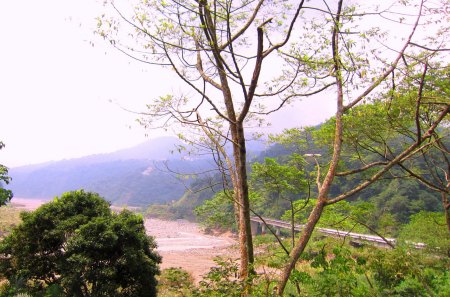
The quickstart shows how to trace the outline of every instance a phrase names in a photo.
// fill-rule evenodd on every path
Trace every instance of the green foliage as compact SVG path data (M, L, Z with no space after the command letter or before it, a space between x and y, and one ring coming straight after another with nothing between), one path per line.
M231 229L235 227L235 219L233 207L232 196L232 192L221 191L217 193L213 198L205 201L202 205L195 208L194 212L202 225L208 228L217 229Z
M239 280L238 276L239 267L235 260L229 259L225 259L215 258L217 266L211 268L207 274L203 276L203 280L199 283L199 287L194 292L193 296L198 297L202 296L219 297L240 297L242 292L246 289L246 282Z
M418 213L411 216L410 222L401 228L399 239L407 242L422 243L426 244L426 249L432 253L444 255L450 255L450 248L449 244L450 240L450 234L447 229L445 221L445 217L443 213L421 211Z
M265 158L263 163L256 162L252 164L252 169L251 173L250 186L253 192L258 193L261 199L255 202L253 207L259 214L273 218L279 218L286 208L291 209L293 201L298 199L299 196L307 197L307 183L305 179L305 175L302 169L304 162L303 158L296 154L291 154L289 159L285 164L281 164L274 158Z
M280 144L288 149L292 153L301 154L314 152L315 153L319 153L312 140L312 132L316 129L312 127L305 127L303 128L292 128L283 130L283 132L277 135L270 135L269 139L271 143L275 143Z
M441 210L441 204L438 197L434 191L430 191L425 188L415 181L410 179L396 179L379 184L381 191L379 194L373 196L371 200L377 205L377 211L384 211L392 214L397 222L408 223L411 215L423 210L426 211L437 211Z
M421 254L420 252L399 247L392 250L374 250L370 255L367 268L371 271L376 285L382 294L392 296L446 296L450 290L450 283L448 273L448 261L443 258L437 258L433 256Z
M175 268L171 267L162 271L160 276L158 280L158 295L167 297L170 296L179 296L181 297L190 295L194 287L194 279L190 273L180 268Z
M368 202L364 202L360 201L353 203L344 200L326 207L322 215L318 224L319 227L324 227L356 232L368 232L366 225L370 227L370 223L373 219L374 205ZM303 224L307 221L309 214L314 206L317 202L317 199L310 199L308 200L299 200L294 202L295 220L296 224ZM288 220L291 216L291 211L288 209L282 217L282 219Z
M112 213L107 202L96 194L80 190L66 193L30 213L22 213L22 223L7 237L0 244L0 270L10 282L16 279L23 279L27 287L37 295L50 296L62 288L66 296L156 296L156 282L155 275L159 273L158 263L162 260L155 250L156 246L152 238L146 236L142 217L127 211L116 214Z
M0 163L0 206L4 205L12 199L13 195L12 191L7 189L4 189L3 184L8 184L12 180L11 179L8 174L8 168ZM0 150L5 146L3 142L0 141Z
M253 186L262 188L262 190L270 193L274 192L281 196L287 193L290 193L295 195L301 193L305 188L306 184L303 171L298 168L303 162L302 158L297 155L292 155L290 164L284 165L279 164L274 158L265 158L264 163L260 163L256 162L252 164L252 168L251 177L253 181Z
M363 274L363 267L365 260L361 258L355 259L352 256L350 250L340 247L334 247L330 255L323 247L312 260L310 265L318 271L311 275L305 272L297 271L292 277L291 281L297 281L306 285L312 296L369 296L369 290L366 283L362 282L361 274Z
M3 297L7 297L14 296L17 294L26 294L25 280L21 278L15 278L17 277L6 280L2 279L0 283L0 296Z
M401 248L389 249L370 248L364 249L355 249L326 239L310 246L307 252L303 254L301 262L293 272L290 278L291 284L298 284L302 296L402 296L406 297L413 296L447 296L450 291L450 282L448 270L449 260L444 258L438 258L433 255L425 254L420 251Z

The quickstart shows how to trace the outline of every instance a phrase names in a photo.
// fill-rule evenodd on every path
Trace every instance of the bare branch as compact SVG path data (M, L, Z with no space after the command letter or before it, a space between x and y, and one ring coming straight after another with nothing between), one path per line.
M406 50L409 45L414 34L419 24L419 22L422 13L423 5L424 0L422 0L416 21L413 27L411 32L401 50L400 50L398 55L389 68L373 83L360 95L350 103L344 107L344 111L351 109L354 106L362 100L384 81L386 77L388 77L396 68L399 62L402 58Z
M374 162L357 169L352 170L343 172L336 172L335 176L345 176L353 174L362 172L373 167L382 165L386 165L389 163L386 161L377 161L379 162Z
M449 51L450 51L450 48L438 48L434 49L421 45L420 45L416 43L410 42L410 46L411 45L430 51L434 52Z
M216 82L210 77L206 75L203 69L202 61L201 56L200 48L197 40L194 42L196 43L197 53L197 62L196 67L201 76L205 81L209 83L216 88L220 90L222 90L222 86L218 83Z
M226 48L233 42L243 34L245 33L245 32L250 26L254 21L259 11L259 10L264 2L264 0L259 0L258 4L257 5L254 10L252 15L243 27L230 38L228 38L227 42L220 46L219 48L220 50L224 50Z
M285 38L282 42L279 43L274 45L265 51L264 50L263 57L264 57L268 56L272 51L277 50L285 45L289 40L296 21L299 15L305 1L306 0L301 0L294 16L291 22Z

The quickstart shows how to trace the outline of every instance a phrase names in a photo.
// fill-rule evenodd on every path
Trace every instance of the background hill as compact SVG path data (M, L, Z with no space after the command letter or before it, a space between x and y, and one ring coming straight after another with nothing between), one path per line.
M176 137L160 137L130 148L107 154L92 155L81 158L51 162L14 168L10 168L10 175L13 179L8 188L12 190L15 197L28 198L51 198L60 195L64 192L82 188L88 191L93 191L98 193L106 199L117 205L144 206L156 203L162 203L171 202L182 197L188 185L195 180L195 174L212 168L215 163L207 156L190 156L188 152L178 151L178 146L182 144ZM264 147L258 143L251 143L248 148L252 155L257 155ZM176 173L190 174L189 178Z

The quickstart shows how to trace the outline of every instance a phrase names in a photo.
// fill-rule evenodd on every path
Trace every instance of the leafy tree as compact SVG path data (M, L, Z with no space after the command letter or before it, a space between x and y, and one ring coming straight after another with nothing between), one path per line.
M359 232L363 233L376 229L370 224L374 219L372 218L374 214L374 205L368 202L359 202L351 204L347 201L341 201L341 202L331 205L325 209L317 225L323 227L355 232ZM296 224L303 224L307 223L308 217L317 202L316 199L310 199L307 201L299 200L294 202L293 208L295 213L294 218ZM291 220L292 215L292 210L287 210L282 218Z
M358 167L358 162L372 166L359 178L369 178L375 168L389 161L402 150L409 146L413 140L420 139L442 114L448 104L448 97L450 93L448 86L448 70L450 66L425 60L422 67L408 69L410 74L401 78L394 88L385 93L380 93L368 104L362 104L349 111L343 120L345 128L343 134L343 159L350 170ZM386 185L387 189L380 196L390 196L397 192L401 196L396 198L402 205L404 215L399 220L406 222L410 214L422 209L430 211L434 211L441 207L447 215L447 224L450 231L448 211L450 207L447 196L449 195L448 181L450 160L448 159L450 130L448 128L448 118L444 116L438 129L434 129L431 136L424 140L418 140L421 148L414 152L412 157L405 158L386 174L390 178L401 179L402 187L398 185L399 181L393 181ZM326 143L331 143L335 123L333 118L325 124L315 135L318 141ZM417 209L413 210L407 206L413 204L407 201L410 197L414 200L427 200L426 205L416 205ZM406 193L399 193L403 189L411 190L416 188L410 195ZM421 187L413 186L411 181L420 181ZM442 195L440 200L434 193Z
M423 211L440 211L440 203L438 195L411 179L398 178L377 184L382 190L379 194L373 196L371 200L377 205L377 212L387 212L393 215L396 221L402 223L408 223L411 215Z
M433 257L427 257L413 250L402 248L398 248L390 250L375 250L369 253L367 269L370 271L381 294L385 296L446 296L450 291L450 287L448 281L447 261Z
M443 213L422 211L411 216L410 222L401 228L399 239L411 243L425 243L425 248L434 253L450 255L450 246L449 248L450 236L445 227L445 219Z
M13 195L12 191L3 188L3 183L8 184L11 180L11 179L8 175L8 168L0 163L0 206L4 205L12 199ZM4 143L0 141L0 150L5 146Z
M447 296L450 289L450 284L448 280L448 260L424 254L420 251L407 249L403 247L392 249L385 249L373 248L357 250L340 245L328 240L316 242L318 245L302 256L303 265L293 272L292 278L298 280L303 286L302 296L426 296Z
M427 23L437 16L430 11L438 12L442 5L448 8L448 2L439 3L437 11L425 6L423 0L416 4L415 17L408 17L409 35L405 37L402 46L396 49L396 54L385 56L375 50L367 50L370 46L370 36L380 36L380 30L364 31L359 25L364 17L368 17L367 9L347 4L341 0L336 3L326 2L321 10L323 18L314 18L300 42L287 56L286 61L303 68L304 64L310 65L307 79L300 80L304 85L317 84L319 80L322 85L331 84L335 91L336 113L323 130L329 151L322 162L315 158L317 171L317 199L299 239L290 254L290 259L281 274L278 292L281 296L291 273L294 269L325 209L331 205L355 196L389 173L392 169L409 160L434 142L439 125L445 125L450 106L441 102L425 102L420 90L432 83L426 79L415 81L418 91L407 98L401 96L402 92L396 93L396 88L403 79L421 71L424 64L445 59L434 52L417 53L413 39L415 32L419 30L421 21ZM389 141L393 132L401 132L395 127L403 127L408 121L416 123L408 134L402 134L403 144L392 150ZM352 177L355 181L354 185L337 193L330 192L339 177ZM401 114L401 108L392 109L399 114L390 117L390 106L397 102L410 101L410 107L416 112ZM439 38L447 39L448 30L444 28L435 36L425 40L432 42ZM421 116L426 114L426 105L432 105L434 110L433 116L422 120ZM341 167L345 160L352 158L356 161L355 166L349 169ZM365 145L354 147L354 143L358 143L361 135ZM357 125L350 125L357 114L359 120ZM378 102L382 104L365 105L368 101ZM443 51L445 56L448 43L443 42L444 47ZM351 154L345 149L355 147ZM383 16L385 10L374 13ZM394 92L400 96L385 96ZM384 65L377 69L377 61ZM399 1L409 7L409 2ZM293 98L296 89L292 88ZM364 129L364 133L353 133L360 131ZM371 152L368 158L366 152ZM398 23L405 21L401 18Z
M211 268L209 272L204 275L204 279L199 283L199 287L193 292L193 296L198 297L204 296L221 297L229 296L232 297L237 297L242 296L242 294L245 290L247 281L239 280L236 276L239 270L238 264L231 259L224 259L216 258L215 261L217 265Z
M240 275L245 279L250 272L249 268L254 260L250 221L250 208L247 177L246 134L246 125L253 121L253 125L259 125L255 118L255 111L260 111L262 105L257 101L257 97L264 97L276 91L266 92L262 77L262 65L288 42L304 1L292 6L284 1L258 1L203 0L199 1L140 1L132 10L131 14L127 14L127 7L117 7L114 1L109 1L118 18L106 16L98 20L98 33L115 47L138 61L167 67L173 71L189 89L190 95L170 94L153 100L148 106L149 110L144 113L141 121L144 126L160 126L161 121L165 127L177 123L186 128L194 129L195 135L202 135L192 138L180 133L180 137L194 146L198 144L201 148L207 148L215 157L218 165L223 174L223 184L234 193L234 205L239 233L241 270ZM275 32L278 42L267 36L269 31ZM233 152L229 153L224 148L227 143L231 144ZM256 47L251 46L250 39L256 41ZM283 10L288 8L292 11L286 14ZM130 41L129 35L137 38ZM249 66L253 69L248 71Z
M48 288L57 286L63 289L65 296L156 296L156 276L159 272L158 264L162 260L154 250L156 246L152 238L146 236L142 217L127 211L117 214L112 213L107 202L96 194L80 190L66 193L32 212L22 214L22 222L0 245L1 260L0 265L2 273L10 280L23 279L33 292L41 294Z
M283 200L287 201L291 215L289 219L291 226L292 245L294 245L295 237L295 219L296 208L294 208L294 201L297 201L302 192L306 192L307 182L304 177L304 173L301 169L304 160L299 156L294 154L288 164L284 165L279 164L274 158L265 158L264 163L260 163L256 162L252 164L251 183L251 187L265 196L265 203L253 206L254 209L266 215L270 211L275 211L283 206ZM310 196L306 195L304 200L306 201ZM267 209L265 212L263 209ZM274 217L272 214L270 217Z
M371 295L367 285L365 286L359 279L360 275L363 273L365 261L361 258L354 259L348 249L340 247L334 247L330 257L323 248L314 258L310 264L314 268L318 268L319 272L313 278L309 277L305 278L306 282L313 288L313 296L366 296Z
M190 292L193 290L195 281L193 277L190 273L186 271L181 268L170 267L163 270L162 271L158 281L158 292L160 296L178 296L182 297L186 296L190 296Z
M233 194L226 191L216 193L211 199L206 199L203 203L194 209L194 213L201 224L208 228L219 229L230 229L232 230L236 228L236 221L233 215L234 211L233 206ZM250 192L249 197L252 204L259 204L262 199L258 193L254 192Z
M208 228L223 229L231 229L235 226L235 222L233 214L233 206L232 199L230 199L230 194L225 192L219 192L211 199L206 200L203 204L195 208L194 211L195 214L202 224Z
M212 151L224 177L223 184L234 193L234 208L238 218L241 269L240 276L245 279L253 262L253 248L250 230L250 204L248 190L246 161L246 126L259 115L276 111L294 99L326 91L335 96L336 110L332 131L330 156L326 161L326 170L317 165L317 202L281 276L278 289L281 294L325 207L348 198L360 192L424 147L448 112L448 105L439 105L435 117L421 125L415 135L401 150L390 152L388 160L361 161L358 168L342 172L340 166L344 157L346 117L373 94L375 89L395 89L399 80L397 74L408 75L421 67L424 57L439 59L439 54L430 55L428 48L437 45L445 50L448 31L444 27L428 44L419 44L412 39L420 23L441 22L442 16L434 17L448 7L448 3L414 3L399 0L400 9L406 8L410 13L399 15L395 4L368 11L367 6L357 7L342 0L310 3L272 0L246 1L202 0L198 1L142 1L129 10L111 4L119 19L99 18L99 33L114 46L140 62L169 67L189 88L189 95L172 94L153 100L142 121L145 126L155 126L155 121L162 120L165 126L176 121L184 127L195 127L198 137L194 140L183 137L192 143L200 143ZM366 19L373 24L375 16L384 24L388 18L397 26L403 25L411 30L398 47L383 39L389 35L377 28L367 28ZM352 187L336 195L329 196L336 176L356 173L369 173ZM231 142L232 153L228 154L223 146ZM414 100L415 109L420 111L421 100ZM262 67L272 62L280 67ZM417 48L425 50L425 54L417 54ZM418 82L419 87L427 84L425 80ZM385 53L379 44L387 44ZM264 80L266 68L269 79ZM368 126L379 123L371 121ZM422 98L418 91L416 98ZM281 101L273 102L278 97ZM120 33L127 37L121 38Z

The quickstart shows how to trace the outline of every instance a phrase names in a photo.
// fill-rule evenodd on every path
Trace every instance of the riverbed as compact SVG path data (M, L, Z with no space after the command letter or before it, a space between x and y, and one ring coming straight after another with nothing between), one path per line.
M172 267L179 267L184 269L191 273L197 283L202 277L211 267L215 266L214 258L218 256L236 258L237 253L235 237L231 234L211 235L206 235L198 224L184 220L171 221L149 218L145 219L145 227L148 235L154 236L158 245L157 250L163 258L162 260L161 269ZM35 199L13 198L12 202L12 206L28 211L32 211L44 203L49 201L44 199Z
M236 247L236 241L232 234L224 234L216 236L205 234L201 229L198 224L184 220L170 221L155 219L145 219L145 226L148 234L154 236L158 245L158 251L163 258L161 268L163 269L171 267L180 267L190 272L196 281L201 280L201 276L207 272L211 267L215 266L214 258L219 256L222 257L229 257L234 258L237 252Z

